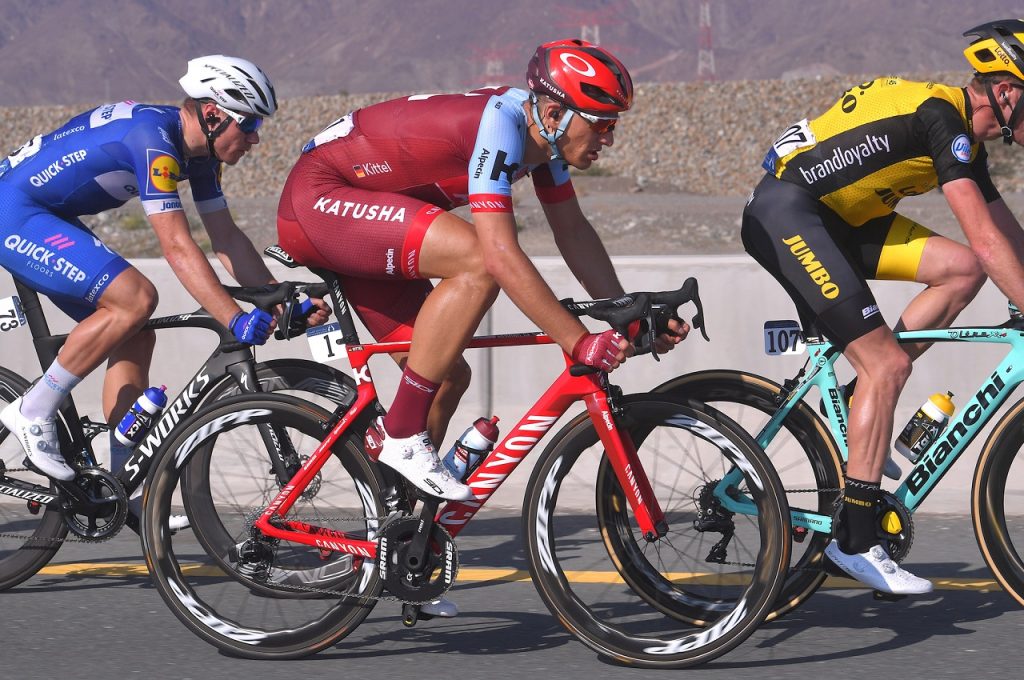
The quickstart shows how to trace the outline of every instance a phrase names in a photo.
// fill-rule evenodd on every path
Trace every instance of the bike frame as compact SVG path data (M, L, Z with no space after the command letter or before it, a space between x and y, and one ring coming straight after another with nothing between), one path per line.
M178 424L195 411L209 389L226 376L231 376L245 393L260 391L251 348L239 342L205 310L200 309L194 312L151 319L145 324L144 329L199 328L218 333L219 344L207 361L197 372L182 391L170 402L143 441L135 447L117 476L129 497L144 482L154 454ZM51 335L37 292L15 279L15 285L32 337L33 344L43 370L51 364L66 341L67 334ZM67 454L81 457L89 465L97 465L90 441L97 435L111 429L106 423L98 423L80 416L72 397L68 397L58 411L72 439ZM0 474L0 494L28 498L44 505L61 505L59 495L40 485L32 484ZM283 468L277 471L283 480L291 476ZM63 488L76 492L73 484L57 483ZM276 469L282 465L279 457L273 460Z
M562 353L567 366L534 405L478 466L466 481L476 497L472 501L448 502L440 508L435 518L453 537L459 533L565 412L577 401L583 401L621 486L632 491L626 494L640 529L649 539L660 538L668 531L665 519L629 434L616 426L608 394L607 374L602 372L574 375L572 358ZM376 558L377 543L334 530L287 519L286 514L331 455L331 448L367 408L373 408L377 401L377 394L367 362L373 355L409 351L411 342L403 342L345 345L358 391L356 400L322 441L297 473L267 507L254 525L266 535L278 539L370 558ZM554 344L544 333L526 333L474 337L467 348L487 348Z
M893 494L911 513L915 512L1018 385L1024 381L1024 331L999 327L981 326L896 332L895 337L899 343L938 342L981 343L1010 345L1009 351L986 380L976 389L972 398L949 423L943 433L921 456L911 471ZM826 404L829 425L844 462L848 459L848 446L846 434L848 411L846 400L841 397L834 367L842 353L824 338L809 338L807 344L809 360L777 411L755 437L759 446L766 449L779 431L791 411L814 386L819 390ZM832 517L815 512L791 508L792 525L822 532L832 532ZM716 488L716 495L728 510L749 514L749 505L726 494L725 490L738 479L740 472L733 469Z

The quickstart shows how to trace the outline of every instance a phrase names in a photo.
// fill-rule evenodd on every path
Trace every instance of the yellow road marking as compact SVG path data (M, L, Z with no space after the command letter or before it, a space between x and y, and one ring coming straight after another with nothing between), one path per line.
M148 572L145 564L108 562L52 564L45 567L38 573L45 575L87 576L146 576ZM467 568L459 569L458 582L530 582L529 571L503 568ZM994 579L982 578L933 578L936 590L953 590L986 592L1000 590L1000 586ZM680 584L691 583L698 585L738 585L744 581L737 575L722 575L702 573L669 573L667 577ZM572 583L613 584L624 583L618 573L603 571L567 571L566 576ZM223 574L217 567L197 564L184 565L183 570L186 574L196 576L218 576ZM853 589L866 587L850 579L829 577L824 584L828 588Z

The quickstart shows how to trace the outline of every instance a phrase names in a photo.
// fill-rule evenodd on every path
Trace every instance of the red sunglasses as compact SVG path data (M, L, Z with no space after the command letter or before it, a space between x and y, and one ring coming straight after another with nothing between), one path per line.
M574 110L574 112L586 121L594 132L598 134L604 134L613 131L618 120L618 117L601 117L579 111Z

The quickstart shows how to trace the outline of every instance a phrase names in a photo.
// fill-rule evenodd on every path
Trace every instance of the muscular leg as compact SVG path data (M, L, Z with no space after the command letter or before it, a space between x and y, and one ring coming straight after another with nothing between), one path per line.
M114 349L109 358L103 388L103 414L108 423L115 425L136 399L149 385L149 371L156 339L154 330L146 330L138 333L124 341L121 345Z
M914 280L927 286L908 304L896 326L896 330L913 330L932 327L947 328L977 294L986 279L984 272L970 248L944 237L933 235L926 241ZM901 345L913 360L921 355L931 344L925 343Z
M425 277L442 279L426 299L416 319L408 364L417 373L436 382L442 382L448 375L476 330L485 313L496 299L499 287L485 269L474 227L460 218L444 212L433 222L424 239L419 264L420 274Z
M106 289L97 304L97 310L81 322L71 331L60 355L61 364L72 374L83 377L92 371L129 337L137 332L153 312L157 303L157 292L151 283L136 269L130 268L120 273Z
M848 425L849 459L847 469L848 476L868 482L879 482L892 437L895 406L899 396L912 370L911 360L896 342L892 333L887 327L880 327L851 342L844 353L856 372L858 379L856 394L851 406Z

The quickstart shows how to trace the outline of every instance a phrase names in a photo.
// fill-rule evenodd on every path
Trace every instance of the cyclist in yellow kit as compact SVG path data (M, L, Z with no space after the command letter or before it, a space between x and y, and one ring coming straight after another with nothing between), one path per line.
M974 39L964 53L976 73L965 88L884 77L851 88L822 116L790 125L772 146L763 164L768 172L751 196L744 211L741 233L745 249L783 285L794 301L804 323L814 323L841 349L856 371L858 381L848 423L849 463L837 537L826 550L826 555L847 574L881 591L901 594L928 593L933 585L894 564L878 541L876 512L883 470L889 458L894 409L914 360L926 347L897 344L866 283L868 279L915 281L925 285L893 327L897 330L948 326L977 293L987 276L1019 307L1024 301L1024 232L990 180L984 142L1001 138L1007 143L1024 143L1024 20L1005 20L981 25L964 33ZM932 190L939 185L966 237L969 247L940 236L894 211L900 199Z

